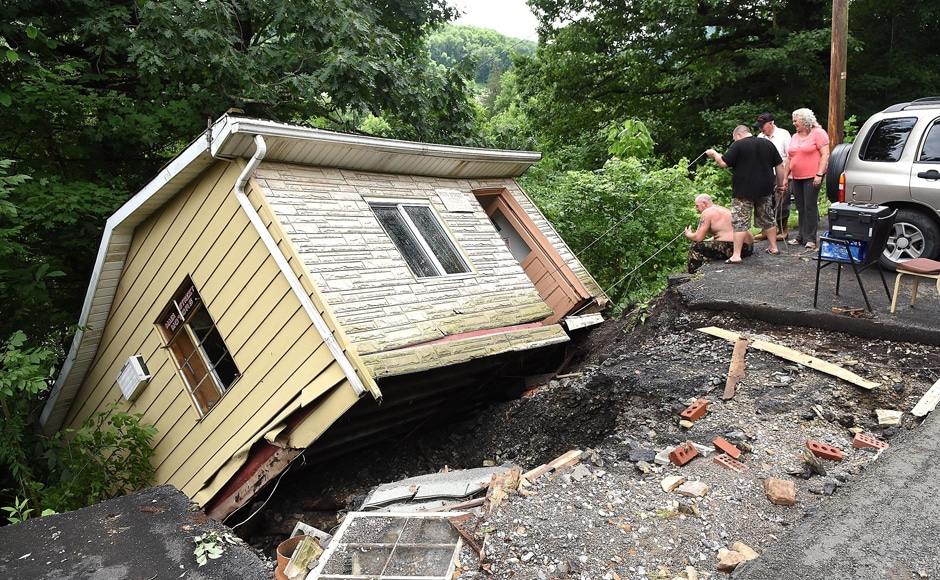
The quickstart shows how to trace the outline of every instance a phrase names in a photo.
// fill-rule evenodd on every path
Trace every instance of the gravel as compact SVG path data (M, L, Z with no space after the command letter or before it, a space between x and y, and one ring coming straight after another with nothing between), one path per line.
M717 569L719 552L743 543L759 554L799 522L812 516L829 497L842 492L879 455L875 450L852 448L855 431L895 444L917 434L918 419L905 412L899 426L878 426L876 408L909 411L938 378L940 347L867 339L819 330L773 325L730 314L687 310L668 293L648 310L595 327L581 342L575 361L560 377L514 401L495 402L483 412L403 443L348 457L346 462L322 468L316 479L329 484L313 489L308 477L286 482L250 525L235 530L256 547L270 553L298 520L328 531L375 485L442 470L515 463L524 473L575 449L582 452L578 465L547 474L522 487L491 513L480 513L477 534L485 552L482 559L467 547L460 553L460 578L704 578L728 576ZM702 326L715 326L786 346L841 366L881 385L869 391L839 379L752 348L746 354L746 374L732 400L721 400L734 344L698 331ZM739 473L716 464L712 441L719 436L740 447L746 471ZM762 484L767 477L794 482L796 502L792 507L770 504ZM841 462L821 460L814 471L802 455L808 439L839 448L845 456ZM682 466L656 464L654 456L688 441L704 452ZM672 475L705 485L707 492L698 498L663 489L662 481ZM679 414L700 397L711 401L704 416L685 427Z

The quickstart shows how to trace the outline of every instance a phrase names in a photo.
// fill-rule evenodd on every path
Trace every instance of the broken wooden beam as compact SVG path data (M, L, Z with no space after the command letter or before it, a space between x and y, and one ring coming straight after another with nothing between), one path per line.
M925 394L918 402L912 410L911 414L918 417L923 417L928 413L933 411L940 400L940 380L938 380Z
M559 470L563 468L574 464L578 462L582 453L582 450L571 450L547 464L544 464L528 472L521 477L531 483L546 473Z
M737 383L745 377L745 356L748 345L750 341L746 336L742 335L737 340L734 347L725 388L723 394L723 400L731 399L734 396Z
M840 378L862 388L869 389L877 387L880 383L868 380L839 366L781 345L757 339L752 339L749 346L775 355L791 361ZM731 341L736 341L741 337L738 333L715 327L704 327L697 329L701 332Z

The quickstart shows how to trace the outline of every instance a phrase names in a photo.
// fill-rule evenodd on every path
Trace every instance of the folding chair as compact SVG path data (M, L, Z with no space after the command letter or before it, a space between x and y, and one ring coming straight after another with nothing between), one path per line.
M902 276L909 275L914 277L910 307L914 307L916 300L920 278L929 278L937 280L937 285L938 293L940 293L940 262L924 258L917 258L904 262L898 263L896 266L897 275L894 288L894 295L892 299L890 313L895 313L896 302Z
M867 246L853 244L854 240L823 235L819 239L817 262L816 280L814 294L814 309L817 305L820 272L822 268L834 263L837 265L836 296L838 296L841 279L841 271L845 264L851 265L854 272L869 313L873 311L862 281L860 273L871 266L876 266L889 300L893 300L882 269L879 262L879 257L883 252L895 220L896 210L888 215L877 219L872 231L872 236ZM857 250L858 256L853 253L853 248L862 248ZM866 250L863 256L861 249Z

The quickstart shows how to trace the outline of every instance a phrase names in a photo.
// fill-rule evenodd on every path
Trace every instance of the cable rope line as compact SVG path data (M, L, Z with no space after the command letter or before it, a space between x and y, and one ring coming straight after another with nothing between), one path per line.
M663 251L674 243L685 232L680 232L671 240L665 244L631 271L625 275L616 282L606 289L604 290L604 294L608 294L610 291L645 265Z
M611 226L593 241L579 251L575 255L580 259L581 255L601 240L615 228L631 217L635 213L649 202L653 198L659 194L664 190L666 185L672 184L676 179L673 179L657 190L653 192L644 200L618 221ZM686 170L692 167L700 159L705 155L704 151L686 166Z
M587 250L600 241L618 226L628 219L655 197L665 190L665 187L673 183L675 178L665 184L657 190L653 192L622 218L612 225L594 240L575 254L579 261ZM638 270L644 266L659 254L672 245L685 232L680 232L671 240L665 244L640 264L604 291L607 295L609 291L618 286L626 279L631 276ZM686 165L687 171L705 155L704 151ZM553 273L558 272L565 264L563 263L556 266Z

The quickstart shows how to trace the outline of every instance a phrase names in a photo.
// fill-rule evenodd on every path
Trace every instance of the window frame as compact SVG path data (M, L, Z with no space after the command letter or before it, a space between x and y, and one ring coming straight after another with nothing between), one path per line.
M918 117L906 116L908 117L898 117L886 118L879 121L869 130L859 151L858 156L861 161L879 163L898 163L917 123ZM892 145L889 140L892 134L900 138L898 142ZM874 153L880 154L876 157Z
M466 276L474 274L469 261L439 215L427 200L379 199L366 199L368 204L380 226L402 256L414 276L418 279L425 280L437 278ZM398 235L390 230L376 208L395 209L401 225L405 226L423 255L417 257L410 254L406 245L401 242ZM410 215L407 208L426 209L430 218L436 226L442 242L446 243L449 247L437 250L427 238L433 232L426 232ZM450 272L442 260L447 258L445 254L450 254L451 261L458 267L459 271ZM419 265L423 258L435 271L431 274L425 273Z
M242 376L233 358L191 277L188 275L161 312L154 324L169 356L200 419L206 416ZM210 349L219 356L210 356ZM224 367L225 377L219 373Z

